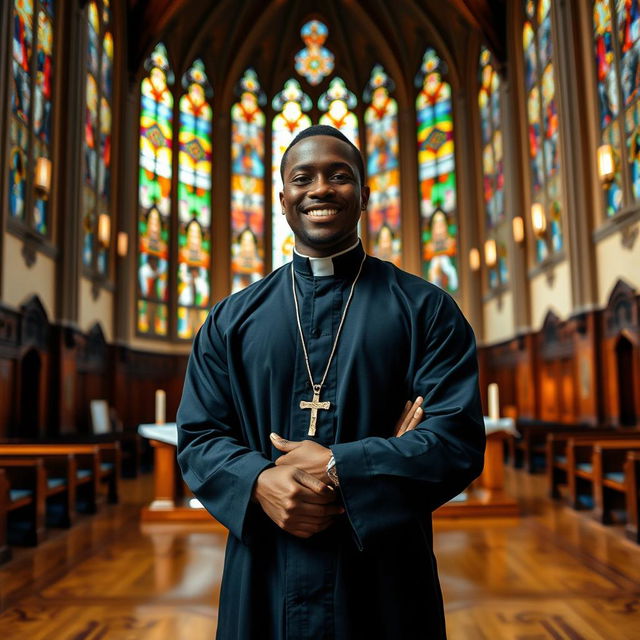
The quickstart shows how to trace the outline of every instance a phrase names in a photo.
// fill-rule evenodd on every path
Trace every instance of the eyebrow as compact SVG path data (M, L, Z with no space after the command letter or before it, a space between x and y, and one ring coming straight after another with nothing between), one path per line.
M350 164L346 162L338 161L337 162L333 162L328 165L328 170L343 169L348 170L351 174L355 175L356 174ZM295 172L300 171L310 171L316 169L317 165L307 163L303 164L294 165L288 172L289 175Z

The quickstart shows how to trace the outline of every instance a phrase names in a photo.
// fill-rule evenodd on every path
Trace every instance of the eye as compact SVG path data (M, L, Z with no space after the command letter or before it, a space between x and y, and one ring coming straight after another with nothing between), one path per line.
M293 176L290 180L291 183L296 184L305 184L311 179L305 174L300 174Z
M344 172L338 172L333 175L332 178L333 179L339 182L345 182L351 180L351 176L348 173Z

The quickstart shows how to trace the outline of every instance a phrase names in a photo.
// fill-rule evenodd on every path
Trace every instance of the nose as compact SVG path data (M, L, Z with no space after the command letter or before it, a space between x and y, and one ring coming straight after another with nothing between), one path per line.
M332 184L328 178L320 174L313 182L308 192L308 196L312 198L321 198L328 194L334 194L334 189Z

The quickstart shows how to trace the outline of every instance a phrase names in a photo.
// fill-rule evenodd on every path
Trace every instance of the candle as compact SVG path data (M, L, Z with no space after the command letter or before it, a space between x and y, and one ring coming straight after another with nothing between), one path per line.
M488 387L488 406L489 418L494 420L498 420L500 416L499 405L499 389L497 383L491 383Z
M155 424L164 424L166 415L166 394L164 390L158 389L155 393Z

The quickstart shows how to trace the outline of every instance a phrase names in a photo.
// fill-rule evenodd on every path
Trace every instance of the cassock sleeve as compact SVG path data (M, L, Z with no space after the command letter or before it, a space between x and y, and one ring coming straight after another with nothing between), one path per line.
M234 406L226 359L226 344L216 325L216 307L196 336L188 364L182 397L177 416L178 432L178 461L185 481L204 507L234 535L245 543L249 541L251 532L251 514L255 507L250 501L254 484L259 474L274 463L244 444L238 419Z
M369 437L354 442L332 445L344 505L360 547L388 531L425 517L432 511L462 491L482 471L485 442L485 432L478 387L478 373L475 341L472 330L453 300L443 292L428 326L413 379L413 397L424 396L425 419L414 430L396 438Z

